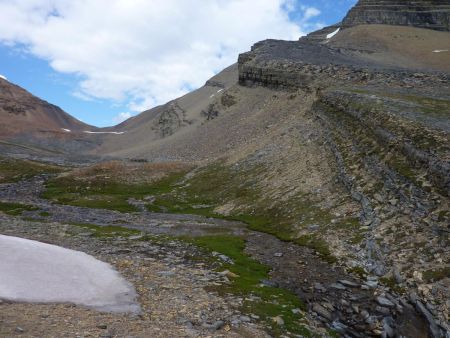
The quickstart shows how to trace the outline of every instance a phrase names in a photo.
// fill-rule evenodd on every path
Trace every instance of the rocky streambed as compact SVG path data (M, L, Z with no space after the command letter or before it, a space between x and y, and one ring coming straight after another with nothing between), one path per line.
M190 215L152 213L145 211L130 213L121 213L109 210L85 208L54 204L40 197L47 175L11 184L0 185L0 201L11 203L23 203L34 206L36 210L24 211L21 217L15 217L13 221L2 219L1 223L2 232L25 237L38 237L62 224L68 227L78 229L75 247L84 251L93 251L110 260L118 254L127 256L132 265L136 266L135 257L139 257L138 261L159 263L170 262L171 267L181 268L176 264L187 261L184 258L189 250L196 250L175 241L169 241L165 244L159 244L159 249L143 247L142 241L136 242L129 239L115 239L105 249L104 244L97 249L93 243L92 234L85 228L73 225L85 224L91 226L123 228L151 235L186 236L194 237L224 234L244 237L246 241L245 252L253 258L270 267L270 278L260 281L262 286L285 288L293 292L306 304L309 323L314 329L326 336L329 328L343 336L354 337L380 336L385 337L429 337L429 323L415 308L412 303L382 285L377 277L373 276L358 277L347 272L337 264L331 265L321 259L315 250L280 240L271 235L247 230L243 223ZM203 329L207 326L216 327L213 331L224 327L237 329L244 323L258 323L258 316L251 316L234 313L230 310L215 321L209 319L197 324ZM204 280L218 285L227 277L210 271L211 279ZM22 219L35 221L30 233L28 225L21 226ZM50 231L51 236L43 237L47 241L57 241L57 236ZM192 296L184 299L186 304L195 299L195 289ZM172 276L176 273L169 269L162 276ZM230 303L238 303L243 300L232 299ZM154 282L150 278L145 281L150 284ZM69 247L74 245L72 240L68 242ZM131 237L137 239L142 235ZM3 311L7 308L3 303ZM151 257L146 257L151 252Z

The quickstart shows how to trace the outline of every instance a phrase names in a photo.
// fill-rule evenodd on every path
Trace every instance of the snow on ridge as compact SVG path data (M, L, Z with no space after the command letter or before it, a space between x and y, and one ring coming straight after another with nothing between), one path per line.
M70 303L89 307L99 311L126 313L131 312L136 313L140 311L139 305L135 302L136 292L133 286L108 264L100 261L85 253L67 249L57 246L16 237L0 235L0 295L0 299L18 302L43 303Z
M70 132L72 131L70 129L62 128L61 128L63 131L71 133Z
M433 53L434 53L449 52L450 50L446 50L448 49L444 50L434 50Z
M7 80L7 76L6 78L5 76L0 74L0 78L4 80Z
M84 133L91 134L108 134L121 135L127 132L99 132L87 131L83 131Z
M327 39L330 39L336 35L340 30L340 28L338 28L338 29L331 33L326 36Z

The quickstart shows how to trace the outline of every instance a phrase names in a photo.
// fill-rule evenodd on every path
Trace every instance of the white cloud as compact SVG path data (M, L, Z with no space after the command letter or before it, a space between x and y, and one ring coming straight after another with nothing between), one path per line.
M307 7L305 10L304 16L304 20L308 20L317 16L321 14L321 11L314 7Z
M9 45L20 45L34 55L47 60L56 71L79 75L79 88L73 88L78 97L112 100L126 104L133 111L139 111L168 101L200 86L214 74L237 60L238 53L248 50L253 43L266 38L297 39L303 34L301 25L309 25L306 21L320 13L314 8L301 8L303 19L300 26L290 21L288 12L294 9L293 0L163 0L0 0L0 42Z
M6 78L5 76L0 74L0 78L6 80L7 80L7 76Z
M120 123L132 117L132 114L128 112L123 112L121 113L120 113L113 118L113 122L116 123Z

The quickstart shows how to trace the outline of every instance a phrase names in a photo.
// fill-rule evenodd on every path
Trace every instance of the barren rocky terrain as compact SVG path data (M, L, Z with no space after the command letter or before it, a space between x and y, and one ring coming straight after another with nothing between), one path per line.
M378 3L369 14L367 1L361 1L341 24L331 26L295 41L266 40L255 44L249 52L240 55L238 62L218 74L198 90L103 131L110 134L65 133L58 145L33 138L4 138L0 146L5 156L0 159L0 232L80 250L113 265L136 288L143 313L136 315L114 315L65 304L28 304L0 303L0 332L1 336L204 337L449 337L450 300L450 77L448 17L449 1L417 1L405 5L393 0Z

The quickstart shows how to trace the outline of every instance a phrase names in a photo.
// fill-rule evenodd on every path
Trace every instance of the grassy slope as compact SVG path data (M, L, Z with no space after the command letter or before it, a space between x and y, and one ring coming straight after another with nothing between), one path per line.
M23 179L27 179L40 174L50 174L59 173L67 169L62 167L40 163L33 161L23 160L19 160L7 158L0 157L0 183L12 183L17 182Z

